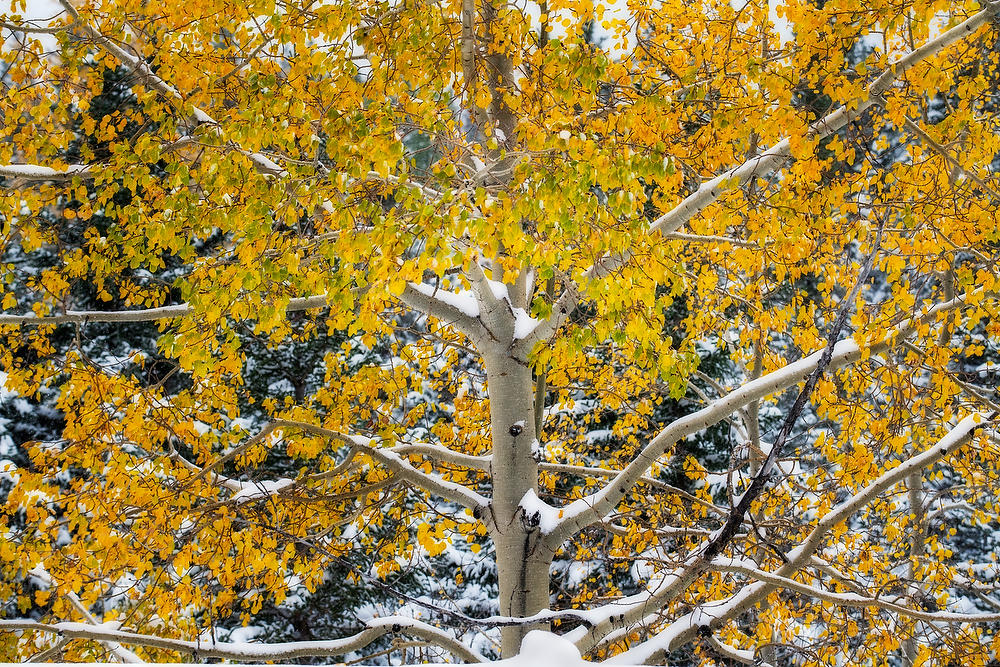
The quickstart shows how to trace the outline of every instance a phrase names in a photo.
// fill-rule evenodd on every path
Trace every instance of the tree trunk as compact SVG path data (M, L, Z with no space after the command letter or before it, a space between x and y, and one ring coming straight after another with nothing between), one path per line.
M916 563L923 557L925 550L925 522L922 471L918 470L907 476L906 483L910 512L913 518L913 523L911 527L911 543L909 553L910 560L907 569L907 577L909 582L908 593L914 600L921 600L923 596L923 588L917 578ZM911 667L916 664L919 653L919 643L916 630L908 636L904 638L902 643L904 667ZM914 625L919 621L914 620Z
M537 492L538 469L532 373L528 365L511 357L505 349L485 356L492 428L492 454L491 473L493 490L492 515L488 523L495 546L499 581L499 601L501 614L511 616L527 616L547 608L549 600L549 573L553 552L543 544L536 517L523 513L520 502L528 492ZM502 628L502 658L511 657L518 652L522 638L531 629L548 628L547 622L526 626L512 626Z

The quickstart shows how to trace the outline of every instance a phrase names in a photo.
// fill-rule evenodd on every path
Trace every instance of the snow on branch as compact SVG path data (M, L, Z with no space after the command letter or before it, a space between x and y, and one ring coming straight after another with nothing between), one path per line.
M41 181L67 180L77 176L88 176L91 172L91 166L83 164L71 164L64 168L60 169L33 164L5 164L0 166L0 177L4 177L34 182Z
M809 565L828 532L873 501L878 495L898 484L915 471L925 469L953 453L970 441L974 431L992 423L979 412L965 417L929 449L906 460L836 506L820 519L807 537L796 547L785 554L787 562L774 573L767 573L771 580L762 579L741 589L729 598L704 603L673 622L651 638L612 658L610 662L617 664L643 664L661 653L672 650L691 640L704 625L714 629L761 601L774 590L782 586L803 567ZM625 627L653 617L659 609L670 603L675 596L661 594L666 588L673 592L674 586L662 586L639 601L635 595L625 605L623 600L589 612L595 617L601 613L605 617L588 631L575 631L574 640L581 650L586 651L612 638ZM988 622L996 619L960 614L952 621L963 622ZM716 559L709 567L732 565L732 559ZM672 575L664 581L676 579L678 575Z
M811 124L806 133L807 139L821 139L833 134L880 101L882 96L899 77L915 65L966 37L991 21L1000 11L1000 0L986 3L982 10L968 19L899 58L871 83L863 97L848 102ZM731 189L773 172L791 157L791 140L786 137L762 153L704 183L693 193L651 223L648 230L663 235L674 234L685 224ZM529 351L536 342L548 339L563 325L582 298L582 291L576 286L569 284L553 306L551 315L525 342ZM587 280L600 277L629 262L631 256L624 254L608 256L596 263L586 274Z
M37 622L27 619L0 620L0 630L15 631L31 630L55 634L65 638L113 642L171 650L191 654L197 658L219 658L250 661L285 660L306 657L340 656L362 648L386 634L402 634L418 638L448 651L457 657L468 662L486 662L485 658L440 629L415 619L398 616L388 616L368 621L364 630L350 637L336 640L291 642L268 644L241 642L228 643L211 640L188 641L118 630L105 625L95 626L82 623L63 622L51 624Z
M179 462L190 471L197 473L195 479L210 475L212 483L233 492L230 502L240 505L250 501L266 499L276 495L296 485L296 479L282 478L275 480L260 480L244 481L235 479L210 470L200 468L175 452L171 458ZM212 464L211 468L216 468L223 462L219 460Z
M815 587L775 573L759 569L754 562L734 559L720 559L713 562L711 569L717 571L744 574L757 581L764 582L785 590L792 591L843 607L853 607L858 608L875 607L914 619L930 622L967 623L994 623L1000 621L1000 614L996 613L973 614L946 612L929 612L912 608L884 599L866 596L855 593L838 593Z
M441 289L422 283L408 283L398 298L405 305L419 312L451 325L467 336L477 338L485 334L485 329L479 319L479 306L473 295L469 292L456 293Z
M360 436L347 434L303 422L287 420L276 420L270 423L271 428L294 429L301 430L319 436L338 440L355 447L386 465L398 478L416 485L427 491L476 511L489 505L487 499L475 492L461 485L448 481L433 473L426 473L416 468L402 458L400 454L389 448L379 448L376 440Z
M28 326L54 325L68 323L109 322L139 322L178 318L192 315L197 312L193 306L185 304L146 309L122 311L67 311L61 314L39 317L33 313L19 315L0 313L0 325L9 324ZM291 299L286 307L286 313L325 307L327 303L327 294Z
M118 626L117 622L103 623L97 620L83 603L74 591L63 593L70 603L91 627L108 628L117 630ZM102 640L101 642L121 662L131 664L139 664L144 662L139 656L125 648L118 642ZM49 588L56 588L57 584L55 580L42 564L39 563L27 573Z
M546 537L551 547L556 548L572 535L588 526L601 521L603 517L612 512L636 482L646 475L649 469L673 444L687 436L713 426L747 404L793 386L807 378L815 369L824 355L825 348L749 382L695 412L671 422L643 447L634 460L598 491L571 503L560 512L562 518L556 528ZM869 346L866 351L870 354L876 354L891 348L915 330L919 324L932 322L940 313L964 306L969 299L982 298L983 292L980 288L933 307L921 316L905 321L893 330L880 342ZM862 350L852 339L845 339L834 345L828 367L832 370L857 362L865 356Z
M12 187L18 187L31 183L54 181L66 181L78 177L82 179L92 179L96 177L98 164L86 164L74 163L62 168L57 168L34 164L0 164L0 177L13 179ZM160 146L161 153L170 153L195 142L194 137L186 136ZM63 30L67 28L59 28Z
M251 447L265 441L269 435L282 428L302 428L309 426L298 422L275 421L268 424L247 441L202 469L176 452L170 457L195 474L194 481L208 476L212 483L234 493L228 502L239 504L286 494L302 483L336 477L356 466L356 456L361 449L367 452L370 448L367 444L363 445L344 434L338 433L335 437L350 444L350 450L345 459L332 470L305 476L299 480L284 478L272 480L255 480L245 481L225 476L217 472L219 468ZM381 453L403 456L416 455L463 467L484 471L489 469L490 456L472 456L453 451L443 447L426 443L396 445L391 448L377 450ZM386 484L382 482L352 493L342 494L338 497L354 497Z
M766 667L760 663L755 663L755 652L745 649L738 649L722 642L713 634L707 638L708 643L719 653L730 660L744 664L752 665L757 664Z

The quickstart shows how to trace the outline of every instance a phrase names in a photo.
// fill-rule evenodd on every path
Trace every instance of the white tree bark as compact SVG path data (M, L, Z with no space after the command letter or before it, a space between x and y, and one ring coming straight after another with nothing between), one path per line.
M473 663L486 661L482 655L466 646L444 631L412 618L391 616L367 621L366 629L351 637L336 640L261 644L216 642L212 640L200 641L181 640L117 630L110 627L68 622L48 624L24 620L0 620L0 630L10 631L33 630L57 635L61 637L89 639L98 641L152 647L182 652L200 658L221 658L248 662L292 659L306 657L338 656L360 649L388 633L403 634L419 638L446 649L461 659Z

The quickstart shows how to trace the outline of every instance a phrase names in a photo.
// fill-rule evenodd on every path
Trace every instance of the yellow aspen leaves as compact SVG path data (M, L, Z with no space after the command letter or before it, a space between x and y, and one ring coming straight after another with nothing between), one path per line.
M143 3L125 0L62 0L50 16L19 0L0 7L0 404L0 604L20 626L0 641L2 659L96 660L124 657L96 627L193 641L313 599L331 573L372 591L417 569L451 585L447 595L498 590L474 611L499 616L586 610L587 624L568 614L547 625L593 660L616 656L624 664L750 662L815 665L988 663L997 657L995 621L981 622L995 577L996 546L984 538L997 520L998 202L1000 71L995 4L967 1L601 2L554 0L545 3L332 1ZM444 647L456 663L512 656L529 625L458 633L448 613L430 610L423 624L391 631ZM793 403L829 346L830 364L809 393L781 451L768 457ZM127 647L143 660L185 660L190 647L152 642ZM376 649L353 645L335 660L366 660ZM91 635L52 635L59 622L80 623ZM374 620L361 633L401 650Z

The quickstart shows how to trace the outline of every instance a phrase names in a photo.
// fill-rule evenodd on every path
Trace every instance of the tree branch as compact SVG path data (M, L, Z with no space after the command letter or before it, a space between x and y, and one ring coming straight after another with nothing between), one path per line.
M714 401L702 409L674 421L653 438L621 472L598 492L577 500L561 510L563 518L546 538L552 548L556 548L572 535L610 513L656 460L672 445L687 436L714 425L743 406L803 381L814 371L826 352L824 348L784 367L745 384L729 394ZM981 296L983 290L979 289L933 307L923 315L902 323L886 336L882 342L868 346L869 354L877 354L889 349L915 330L919 324L931 322L941 313L963 306L971 295ZM832 370L855 363L863 357L862 349L851 339L839 341L832 349L828 368Z
M762 244L745 241L731 237L715 235L703 235L674 232L663 233L663 237L669 240L678 240L687 242L702 243L712 243L727 244L739 247L756 249L760 249Z
M749 665L754 665L754 651L743 649L739 649L724 643L713 634L707 640L710 646L721 655L729 660Z
M29 23L19 24L12 23L5 21L0 21L0 29L6 29L14 32L18 32L28 34L57 34L69 30L75 26L75 22L57 26L36 26Z
M1000 2L986 3L985 8L965 21L908 53L893 63L874 81L870 84L864 97L848 102L810 125L805 137L811 139L821 139L831 135L878 102L881 96L899 77L918 63L934 55L951 44L959 41L988 23L1000 8ZM786 138L763 153L705 183L671 210L653 221L649 230L664 233L675 232L684 224L716 200L728 189L741 186L752 179L775 170L791 155L790 139Z
M422 283L408 283L398 298L401 302L419 312L450 324L464 334L475 339L485 334L485 329L478 318L478 313L473 315L464 311L457 306L457 295L449 291L438 289ZM446 301L450 297L451 302Z
M122 663L140 664L145 662L139 656L113 641L104 641L100 642ZM91 627L108 627L96 619L82 602L77 594L71 590L63 594ZM57 584L49 572L40 563L28 572L50 587L56 588ZM53 649L61 648L66 641L59 641Z
M111 55L143 77L145 83L171 100L183 104L185 100L178 90L157 75L143 58L133 55L84 21L69 0L57 0L60 4L86 34ZM248 151L237 146L232 146L251 160L257 170L262 173L281 177L287 172L279 165L261 153ZM198 124L213 126L221 135L221 126L214 118L198 107L193 107L193 117Z
M875 607L911 618L928 622L967 623L992 623L1000 621L1000 614L968 614L948 612L928 612L907 607L890 601L852 593L837 593L799 582L793 579L757 568L753 562L746 563L736 559L723 559L712 563L711 569L715 571L744 574L760 582L771 584L776 588L792 591L843 607L862 608Z
M78 176L90 176L93 166L84 164L70 164L66 168L60 169L33 164L6 164L0 166L0 177L12 178L30 182L45 181L55 181L68 180Z
M373 440L360 436L346 434L303 422L278 419L269 424L272 428L297 429L323 437L339 440L355 447L385 464L401 479L414 484L430 492L469 508L478 511L488 505L487 499L475 492L461 485L443 479L437 475L420 471L407 462L397 453L390 449L379 449Z
M828 532L875 499L880 494L902 481L915 470L926 468L956 451L970 441L975 430L992 423L979 413L973 413L963 419L933 446L882 475L867 486L830 510L799 545L786 554L787 562L773 574L782 577L791 577L802 567L809 563ZM653 637L614 657L610 662L620 664L640 664L665 651L672 650L691 640L703 625L717 627L756 604L778 587L763 580L743 588L728 599L701 605L673 622ZM619 628L655 614L675 597L659 595L662 587L656 593L650 594L647 600L630 606L623 611L620 606L610 605L602 612L608 619L596 624L589 632L576 632L574 639L581 651L586 651L601 643Z
M250 661L285 660L306 657L339 656L360 649L387 634L403 634L416 637L447 650L461 659L473 663L487 661L483 656L436 627L411 618L392 616L369 620L364 630L348 638L324 641L263 644L217 642L213 640L189 641L116 630L107 627L65 622L46 624L24 619L0 620L0 631L34 630L66 637L153 647L190 654L203 658L221 658Z
M125 311L67 311L63 314L39 317L33 314L19 315L0 313L0 325L11 324L26 326L38 326L70 323L107 322L140 322L185 317L198 313L194 307L187 303L177 305L146 309ZM326 307L328 298L326 294L291 299L286 307L286 313Z
M441 446L424 443L406 444L394 446L389 450L401 456L417 455L458 466L486 472L489 468L491 456L474 456L451 450Z
M876 103L897 78L921 61L966 37L988 23L1000 10L1000 1L986 2L984 9L963 22L906 54L889 66L868 88L864 97L844 104L809 126L804 138L819 139L832 135ZM786 137L769 149L704 183L694 192L650 224L649 231L664 235L677 232L681 227L718 199L728 190L770 173L779 168L791 155L791 141ZM580 301L583 292L575 285L569 285L555 303L550 317L538 327L523 343L529 351L534 343L548 339L561 327ZM628 254L604 257L587 272L585 281L604 276L631 260Z
M598 477L607 478L617 476L622 471L618 470L568 464L550 463L539 463L539 469L546 472L553 472L588 477ZM643 475L639 481L661 491L679 496L693 503L698 504L718 514L726 515L728 511L724 508L672 485L666 483L651 477Z
M967 169L942 146L929 135L916 123L908 117L904 117L904 127L908 129L940 156L951 166L957 175L965 175L982 188L987 194L1000 201L1000 192L976 174ZM884 104L884 100L877 101Z

